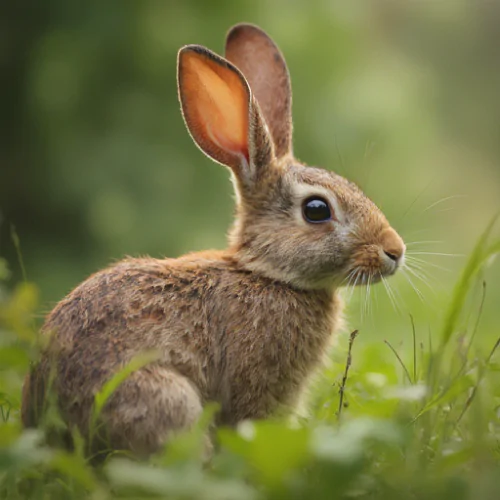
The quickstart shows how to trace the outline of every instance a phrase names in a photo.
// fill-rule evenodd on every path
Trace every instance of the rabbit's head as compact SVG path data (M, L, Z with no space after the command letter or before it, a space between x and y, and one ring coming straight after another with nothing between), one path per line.
M379 209L355 184L330 171L304 165L294 158L292 150L291 91L289 75L283 56L270 37L255 25L241 24L231 29L227 37L225 59L203 47L192 45L181 48L178 59L178 84L180 101L186 124L195 142L206 155L231 169L237 196L237 211L235 224L230 234L231 249L235 257L244 268L302 288L335 287L347 282L359 284L376 281L395 272L404 260L405 245Z

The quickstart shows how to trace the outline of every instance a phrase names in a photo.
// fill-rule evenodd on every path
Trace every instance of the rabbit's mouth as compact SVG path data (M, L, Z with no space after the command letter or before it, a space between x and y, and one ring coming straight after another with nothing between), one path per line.
M341 285L348 287L353 287L363 285L365 286L377 283L394 274L404 265L404 253L397 257L379 248L376 252L372 252L370 256L365 254L361 262L353 262L346 272Z
M359 246L352 259L345 274L342 284L348 286L368 285L382 281L386 278L395 274L399 268L404 266L406 248L402 240L392 228L384 230L381 243L375 244L372 243Z

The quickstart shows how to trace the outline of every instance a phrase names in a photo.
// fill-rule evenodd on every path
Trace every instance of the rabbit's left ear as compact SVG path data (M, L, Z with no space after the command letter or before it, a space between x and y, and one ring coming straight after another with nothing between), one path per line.
M272 142L258 107L255 102L247 82L239 70L229 62L204 47L193 45L182 47L178 56L178 84L179 96L185 122L194 140L203 152L218 162L231 168L242 187L252 187L269 164L274 156Z
M259 27L249 24L238 24L229 31L226 40L225 57L241 71L249 83L251 89L259 105L273 140L276 156L281 157L292 152L292 126L291 107L292 97L289 73L285 60L279 49L272 39Z

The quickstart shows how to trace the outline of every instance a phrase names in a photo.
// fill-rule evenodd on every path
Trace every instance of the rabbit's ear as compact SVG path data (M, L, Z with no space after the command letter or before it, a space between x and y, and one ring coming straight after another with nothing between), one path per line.
M276 156L280 157L292 151L291 87L289 73L285 60L278 47L266 33L256 26L249 24L238 24L229 31L226 41L225 57L242 71L259 105L270 131L274 144Z
M231 168L241 181L249 181L256 168L270 161L272 154L272 146L259 111L254 104L249 86L241 72L229 62L205 48L197 45L191 45L181 48L178 57L178 83L179 97L185 122L193 138L202 151L216 161Z

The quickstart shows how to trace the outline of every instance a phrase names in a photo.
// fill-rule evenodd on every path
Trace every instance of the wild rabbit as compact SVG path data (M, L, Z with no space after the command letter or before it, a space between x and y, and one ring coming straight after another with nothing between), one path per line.
M196 144L206 155L230 169L236 193L236 215L227 250L192 253L176 259L129 258L95 274L78 286L50 312L42 331L51 336L48 348L24 383L22 416L25 426L38 424L48 382L54 389L63 418L87 437L95 396L105 383L141 351L153 349L160 353L158 359L136 371L117 388L104 407L99 420L113 449L127 449L143 457L160 450L171 434L194 425L207 402L216 401L220 407L216 424L233 425L244 419L263 419L277 412L293 410L321 363L342 317L342 303L337 290L347 281L363 284L393 274L404 260L405 244L380 211L354 184L331 172L301 164L292 153L291 91L289 74L282 54L266 33L254 25L242 24L233 27L227 36L225 59L199 45L184 46L178 53L178 91L185 122Z

